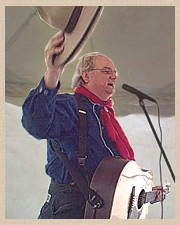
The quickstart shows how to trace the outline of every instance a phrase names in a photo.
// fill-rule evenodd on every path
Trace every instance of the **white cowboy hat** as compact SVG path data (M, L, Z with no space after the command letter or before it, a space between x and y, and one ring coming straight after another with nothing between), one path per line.
M53 28L64 31L65 37L65 48L61 56L58 61L58 65L64 65L68 63L75 58L82 48L89 37L93 31L101 15L103 10L103 6L46 6L38 6L37 8L41 19Z

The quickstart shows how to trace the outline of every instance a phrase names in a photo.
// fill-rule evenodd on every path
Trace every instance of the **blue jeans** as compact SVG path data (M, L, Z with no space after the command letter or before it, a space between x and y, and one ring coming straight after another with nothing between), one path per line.
M48 192L48 197L46 201L41 209L38 219L83 219L84 215L85 206L86 202L84 196L76 185L64 184L58 184L57 182L51 181L51 183Z

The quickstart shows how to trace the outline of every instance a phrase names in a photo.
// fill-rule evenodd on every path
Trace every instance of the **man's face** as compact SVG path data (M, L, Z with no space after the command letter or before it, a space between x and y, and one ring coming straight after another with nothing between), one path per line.
M94 66L92 70L88 72L89 78L87 85L87 88L102 99L103 100L105 101L106 100L115 92L115 81L117 77L117 74L114 66L112 62L107 58L103 56L94 56L93 58Z

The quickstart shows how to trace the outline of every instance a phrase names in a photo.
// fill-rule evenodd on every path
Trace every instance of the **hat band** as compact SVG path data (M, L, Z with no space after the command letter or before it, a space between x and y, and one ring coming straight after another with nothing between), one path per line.
M76 52L80 47L81 45L84 41L91 29L97 18L101 11L103 7L101 6L99 6L96 11L89 25L83 35L80 40L71 53L68 58L64 61L63 65L67 64L73 57Z
M69 33L71 33L74 29L75 28L78 21L80 17L83 7L81 6L78 6L74 7L74 9L70 18L65 28L64 32Z

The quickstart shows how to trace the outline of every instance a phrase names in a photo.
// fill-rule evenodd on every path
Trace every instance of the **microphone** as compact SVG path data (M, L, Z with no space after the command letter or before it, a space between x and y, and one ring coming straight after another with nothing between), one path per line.
M147 99L148 100L156 103L156 100L145 94L141 92L133 87L126 84L123 84L122 87L123 89L130 92L134 94L138 97L139 97L140 100L145 99Z

